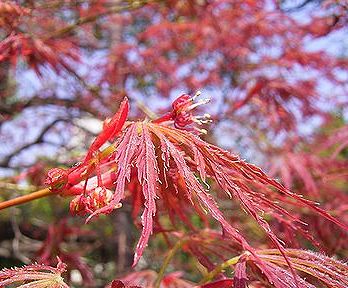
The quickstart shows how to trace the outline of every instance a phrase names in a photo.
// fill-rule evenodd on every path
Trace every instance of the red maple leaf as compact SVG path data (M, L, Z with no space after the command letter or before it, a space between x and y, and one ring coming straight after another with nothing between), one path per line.
M92 144L82 164L67 171L54 169L50 172L48 181L53 191L63 195L78 194L71 204L71 212L79 214L90 214L86 221L99 214L107 214L120 207L122 202L126 197L126 183L134 182L142 187L142 203L144 208L141 218L143 229L135 252L134 265L138 262L153 232L154 220L161 199L165 199L170 194L180 200L180 205L191 206L199 213L206 211L221 224L223 230L245 249L253 253L253 249L242 236L226 219L209 189L206 180L213 179L230 198L234 197L240 201L243 207L265 231L286 258L284 248L263 217L263 213L272 211L296 222L289 213L278 205L276 201L284 202L286 198L294 199L296 205L306 205L328 219L346 229L346 226L311 202L291 192L275 180L269 177L259 168L242 160L237 156L204 141L194 134L186 130L187 124L190 128L199 118L193 116L192 111L197 105L193 103L194 97L191 98L184 94L174 103L172 112L154 121L145 121L125 122L128 109L127 98L121 105L121 109L105 127L103 131ZM111 145L100 152L101 145L110 140ZM260 193L261 189L271 196ZM170 127L171 122L177 127Z

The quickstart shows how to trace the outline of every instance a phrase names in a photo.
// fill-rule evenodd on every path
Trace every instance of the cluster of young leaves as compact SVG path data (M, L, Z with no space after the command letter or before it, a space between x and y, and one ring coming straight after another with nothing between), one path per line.
M122 206L121 201L127 198L126 191L127 181L130 195L138 200L133 200L133 209L138 212L143 205L141 220L143 228L136 249L133 266L138 263L153 231L154 217L158 217L158 207L162 206L169 212L170 220L175 223L175 213L183 223L190 225L187 218L182 211L183 207L190 205L200 215L207 213L221 224L222 230L255 259L269 275L268 280L277 287L282 287L282 282L274 281L275 277L262 262L255 251L239 232L226 219L209 190L208 179L213 179L228 196L239 200L242 206L257 222L265 231L291 268L291 262L283 245L264 218L264 214L271 214L275 219L287 224L288 228L299 230L298 224L304 224L294 215L290 213L276 203L285 203L295 199L295 205L308 207L345 229L347 227L311 202L291 192L276 181L269 177L259 168L240 159L239 157L201 140L198 136L185 130L186 126L201 121L199 117L193 116L192 111L197 105L189 95L184 94L174 101L171 112L154 121L126 122L128 111L128 99L123 100L119 111L106 123L102 132L94 141L84 160L77 166L68 170L54 169L49 172L47 182L51 187L52 192L65 196L78 194L72 201L70 207L73 214L89 215L87 221L100 214L107 214ZM114 143L100 151L99 148L108 140ZM168 126L167 122L171 122L177 126L179 122L181 129ZM303 233L307 232L302 227Z
M198 94L193 97L183 93L172 105L172 110L160 118L150 121L126 122L129 108L127 97L121 102L120 110L109 120L105 122L103 130L92 143L83 161L71 169L55 168L49 171L47 181L52 192L64 196L77 195L71 202L70 208L73 214L88 215L87 221L100 214L108 214L115 209L122 207L122 202L131 195L135 217L142 208L143 210L141 217L142 231L135 253L133 266L138 263L154 229L154 219L160 223L158 206L167 211L174 226L176 224L175 213L182 222L191 226L187 217L183 212L184 207L190 206L204 219L206 213L219 222L225 235L230 238L242 253L238 260L243 259L253 262L266 276L269 282L276 287L281 287L286 283L292 283L293 287L313 287L304 280L298 280L294 269L310 272L295 265L299 259L291 259L300 254L284 248L283 244L272 230L264 215L269 213L276 220L286 224L289 229L300 230L301 220L281 207L278 203L288 203L295 199L295 205L306 206L345 229L347 227L311 202L293 193L278 182L266 175L261 169L218 147L201 140L196 133L205 131L194 126L207 122L206 118L194 116L193 109L207 101L194 102ZM251 215L270 238L282 257L282 262L276 256L264 259L258 254L258 250L252 247L239 231L228 222L209 189L209 180L213 180L228 197L238 199L247 213ZM50 257L52 249L59 250L59 244L63 239L52 242L53 229L49 234L42 251L44 258ZM246 284L246 265L238 262L235 273L243 278L232 281ZM190 252L200 259L206 259L201 263L214 272L213 263L208 261L206 253L197 253L197 247ZM321 279L319 273L311 273L330 286L346 280L330 278ZM66 260L76 266L78 258L67 255ZM274 262L289 267L290 271L274 265ZM100 150L108 140L111 144ZM214 239L214 235L209 235L208 239ZM57 232L57 227L51 227ZM315 263L310 262L309 267Z

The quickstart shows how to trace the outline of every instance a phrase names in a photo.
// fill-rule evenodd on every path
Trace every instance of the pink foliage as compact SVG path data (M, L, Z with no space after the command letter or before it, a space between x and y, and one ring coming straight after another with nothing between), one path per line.
M79 194L72 202L72 212L82 214L86 213L90 215L87 220L99 214L107 214L121 207L121 202L125 197L126 182L137 181L142 188L142 202L144 209L141 218L143 229L135 252L134 265L137 264L153 232L153 221L161 195L170 193L183 194L178 200L185 199L196 211L205 210L220 223L224 231L230 235L241 245L252 254L254 250L243 237L225 218L218 206L213 196L206 187L206 179L210 178L215 180L228 197L238 199L245 210L255 219L286 258L285 251L282 244L269 225L263 217L264 211L272 211L274 215L279 215L279 220L283 217L288 218L290 227L296 228L297 222L301 224L301 221L290 214L275 202L285 202L291 199L296 201L295 205L306 206L345 229L346 225L340 222L329 214L318 207L313 203L290 191L268 176L258 167L241 160L238 156L232 154L202 140L198 136L185 131L155 122L125 122L126 111L123 118L124 107L114 117L120 121L114 123L115 127L123 127L120 135L109 148L99 152L100 145L110 138L114 139L114 132L110 133L108 125L93 143L98 143L99 139L104 139L97 145L92 144L91 148L87 155L95 155L93 159L88 156L81 165L64 172L68 174L58 193L64 195ZM89 177L94 169L94 182L88 180L82 181L85 176ZM256 188L270 194L269 198L264 194L256 192ZM101 191L111 191L104 195ZM200 176L201 180L197 179L196 174ZM175 166L175 173L171 172ZM104 158L99 157L104 153Z
M0 271L0 287L5 287L8 285L14 284L18 285L17 288L43 288L47 287L56 288L69 288L68 284L65 284L63 279L60 275L66 270L66 265L60 261L58 257L58 263L56 268L50 266L38 264L34 264L25 266L20 268L4 269Z

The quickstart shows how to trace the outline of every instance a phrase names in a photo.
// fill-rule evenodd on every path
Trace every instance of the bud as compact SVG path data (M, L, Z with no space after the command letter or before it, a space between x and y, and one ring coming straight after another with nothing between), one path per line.
M66 186L68 182L68 172L65 170L61 168L54 168L50 170L49 170L47 174L47 176L45 182L46 185L49 185L50 189L53 193L58 193L58 194L62 192Z

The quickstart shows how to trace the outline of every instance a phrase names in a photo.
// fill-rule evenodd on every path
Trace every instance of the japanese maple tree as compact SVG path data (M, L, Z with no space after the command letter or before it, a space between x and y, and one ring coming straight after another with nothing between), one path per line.
M1 181L0 185L0 230L7 231L0 239L0 266L7 267L0 271L0 287L128 287L343 287L348 286L348 268L345 262L348 250L347 145L347 70L348 62L341 39L347 31L348 4L344 1L308 1L295 5L289 1L258 0L168 1L95 0L87 1L23 1L0 2L0 135L2 143L0 150Z

